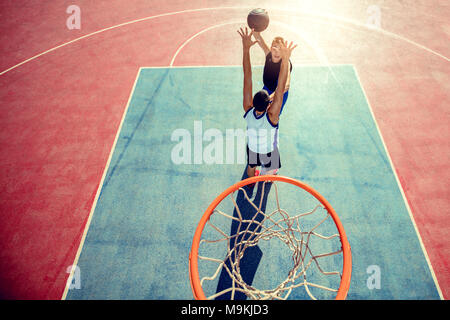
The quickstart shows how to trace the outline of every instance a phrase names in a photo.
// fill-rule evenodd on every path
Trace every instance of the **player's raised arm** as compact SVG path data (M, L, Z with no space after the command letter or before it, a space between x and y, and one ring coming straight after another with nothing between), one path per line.
M270 119L273 124L278 124L280 111L282 106L283 96L289 72L290 64L289 59L293 50L298 45L293 45L292 41L288 46L287 41L283 43L280 41L280 51L282 58L279 77L278 80L278 84L274 94L273 102L268 110L268 114Z
M252 90L252 74L250 58L250 48L258 41L252 41L253 29L249 34L246 26L244 31L241 27L238 31L242 39L243 49L243 69L244 75L243 98L243 104L244 112L247 112L251 108L253 103Z
M256 30L253 34L255 39L257 40L258 44L264 52L265 56L270 52L270 48L269 47L263 38L260 32L256 32Z

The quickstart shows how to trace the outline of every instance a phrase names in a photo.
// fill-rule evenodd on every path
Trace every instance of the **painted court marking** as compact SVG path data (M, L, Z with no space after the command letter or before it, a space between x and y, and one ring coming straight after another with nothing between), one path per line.
M420 234L407 199L404 191L399 179L391 157L376 119L372 108L358 73L356 66L353 66L358 82L363 93L369 109L372 119L374 122L378 133L389 161L390 165L403 199L405 205L417 236L424 255L431 273L433 280L435 284L441 300L444 300L444 298L433 268Z
M252 7L216 7L214 8L205 8L191 9L161 14L156 15L133 20L102 29L61 44L36 55L17 64L1 72L0 71L0 76L19 67L24 64L32 61L46 54L86 38L111 30L128 25L161 17L170 16L178 14L197 12L212 10L221 10L244 9L252 9ZM427 47L407 38L392 32L379 28L372 28L355 20L329 14L323 14L311 11L305 11L293 9L275 8L266 7L267 9L272 10L286 11L291 13L294 12L300 14L312 15L320 18L329 19L351 24L375 32L379 32L387 36L394 38L399 39L450 62L450 58L447 57Z
M77 253L71 272L67 281L62 299L66 299L69 287L72 282L75 269L82 251L90 224L97 205L98 199L104 185L104 180L109 169L110 163L116 147L117 141L120 135L122 128L130 103L135 91L137 82L143 69L191 68L209 68L214 66L172 66L168 67L141 67L138 72L133 86L124 112L112 147L108 159L106 166L103 173L101 181L97 190L96 196L89 215ZM346 64L352 66L360 87L363 93L371 115L387 156L398 187L401 193L402 197L410 218L413 224L415 232L418 238L424 255L440 298L443 299L442 292L437 281L436 277L416 224L414 219L403 189L398 178L395 168L382 135L370 104L360 79L359 75L355 66L350 64ZM219 67L234 67L232 66L216 66ZM318 64L314 66L323 66ZM308 67L312 65L304 65ZM335 65L340 67L340 64Z
M1 72L0 76L29 62L33 61L46 54L92 36L111 30L132 24L162 17L186 13L214 10L249 9L248 7L218 7L216 8L206 8L192 9L160 14L130 21L102 29L61 44L36 55L17 64ZM62 299L66 298L69 286L72 281L76 265L80 256L82 249L97 202L109 167L124 120L140 74L143 68L139 68L138 72L119 126L98 188L96 194L83 234L75 259L74 263L66 284ZM428 52L449 62L450 59L439 53L429 48L414 41L397 34L381 29L370 28L364 24L354 20L328 14L289 9L273 8L273 10L286 11L302 14L312 15L321 18L351 24L374 32L378 32L393 38L399 39ZM368 104L373 119L387 155L398 186L420 242L421 246L440 296L443 299L442 293L438 283L430 261L419 233L407 200L388 151L378 126L368 99L359 77L357 70L354 65L355 72ZM218 27L242 22L232 21L209 27L197 33L185 41L176 51L169 65L172 69L176 58L183 48L192 40L201 34ZM199 66L202 67L211 67L209 66Z
M72 282L75 271L86 237L98 200L100 194L103 186L106 175L108 171L113 154L125 119L130 103L134 93L139 76L141 72L141 67L137 73L132 89L129 96L128 101L119 126L112 147L104 170L102 176L99 186L96 193L94 201L89 214L77 252L68 278L66 284L62 297L62 300L65 300L68 292L69 287Z
M169 67L173 67L175 60L178 55L185 46L191 41L200 35L204 33L213 29L228 25L235 24L242 24L242 21L231 21L233 22L228 22L211 26L200 31L195 34L189 38L178 48L170 62Z

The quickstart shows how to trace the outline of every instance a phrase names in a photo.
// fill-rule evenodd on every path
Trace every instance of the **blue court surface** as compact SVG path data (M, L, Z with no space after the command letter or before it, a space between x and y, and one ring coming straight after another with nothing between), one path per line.
M228 187L241 179L245 168L245 149L238 147L240 140L231 145L227 130L245 130L242 103L242 67L187 67L183 68L141 68L132 95L79 259L80 287L69 290L66 299L193 299L189 278L188 257L195 229L202 215L212 200ZM355 70L352 65L330 66L294 66L288 100L280 120L280 150L282 167L279 174L300 180L316 189L329 201L341 219L351 246L353 263L351 284L347 299L440 299L413 224ZM268 259L255 274L255 283L262 284L285 266L285 262L273 261L275 247L262 247L263 259ZM262 88L262 67L253 67L253 92ZM368 286L374 269L378 271L378 286ZM291 206L295 199L283 197L283 205ZM300 293L291 295L292 300L304 298Z

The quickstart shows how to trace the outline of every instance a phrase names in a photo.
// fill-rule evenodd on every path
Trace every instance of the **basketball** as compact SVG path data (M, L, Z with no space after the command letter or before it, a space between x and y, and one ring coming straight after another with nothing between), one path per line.
M263 31L268 27L269 21L269 16L266 10L261 8L256 8L258 9L254 9L248 14L247 21L249 27L257 32L259 32Z

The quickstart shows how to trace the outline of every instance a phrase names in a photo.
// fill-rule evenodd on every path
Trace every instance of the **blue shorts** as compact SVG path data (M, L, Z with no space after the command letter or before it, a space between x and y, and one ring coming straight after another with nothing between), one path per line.
M283 108L288 98L289 90L284 93L283 98L282 106L280 112L280 116L283 110ZM270 96L273 92L273 91L270 90L265 86L264 85L263 90L266 90Z

